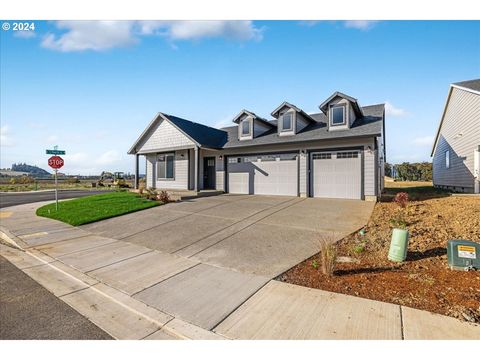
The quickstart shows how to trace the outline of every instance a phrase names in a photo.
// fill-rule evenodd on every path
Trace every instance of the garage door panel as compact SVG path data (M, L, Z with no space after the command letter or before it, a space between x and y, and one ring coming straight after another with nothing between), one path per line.
M298 166L296 154L285 157L285 155L274 154L266 156L260 156L251 155L247 157L235 158L228 163L229 193L236 193L266 195L283 195L298 196Z
M336 198L361 199L361 157L359 151L339 152L332 152L316 153L312 154L313 178L313 196L317 197Z
M235 194L250 194L250 178L252 171L252 169L249 163L228 163L228 172L229 170L228 179L229 183L228 188L230 193ZM253 194L253 188L252 191Z

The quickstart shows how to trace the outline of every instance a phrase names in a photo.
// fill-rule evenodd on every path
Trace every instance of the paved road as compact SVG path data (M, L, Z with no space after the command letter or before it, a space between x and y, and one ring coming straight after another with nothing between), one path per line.
M0 336L0 340L11 339L111 339L111 336L106 333L70 307L9 262L4 257L0 256L0 267L1 271L0 286Z
M0 193L0 208L11 206L24 204L43 201L54 200L55 198L54 190L48 191L31 192L19 193L10 193L4 192ZM58 195L60 199L65 199L82 197L90 195L93 195L105 192L96 190L95 191L89 190L59 190Z

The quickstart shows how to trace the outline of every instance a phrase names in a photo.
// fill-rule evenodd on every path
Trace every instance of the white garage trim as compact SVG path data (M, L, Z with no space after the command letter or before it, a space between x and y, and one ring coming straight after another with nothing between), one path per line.
M287 153L277 153L255 154L227 156L227 192L235 194L279 195L294 196L299 196L299 156L298 152L291 152Z
M364 199L363 168L363 151L360 149L353 149L348 149L322 150L310 152L310 196L315 197L331 198L360 199Z

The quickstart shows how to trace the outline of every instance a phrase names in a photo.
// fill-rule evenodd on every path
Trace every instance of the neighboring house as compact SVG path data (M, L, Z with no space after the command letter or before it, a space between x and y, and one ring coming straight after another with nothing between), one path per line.
M267 120L248 110L242 110L233 120L234 126L217 129L159 112L127 153L136 155L136 174L138 174L140 154L146 156L146 186L159 189L180 189L187 190L214 189L230 193L243 194L281 195L376 200L383 189L385 153L385 119L384 104L361 107L355 99L337 91L319 106L321 113L309 114L285 101L271 113L273 120Z
M433 184L437 187L450 189L455 191L473 193L480 193L480 91L480 79L451 84L443 113L433 146L431 156L433 156Z

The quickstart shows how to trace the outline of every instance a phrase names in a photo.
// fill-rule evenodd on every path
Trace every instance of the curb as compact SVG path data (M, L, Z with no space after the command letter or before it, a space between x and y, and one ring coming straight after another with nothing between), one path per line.
M145 313L125 304L111 295L98 289L75 276L61 269L49 262L24 248L26 244L20 239L3 226L0 226L0 238L5 241L6 245L24 253L40 262L44 265L47 265L53 269L77 282L85 285L85 288L81 290L89 289L93 290L102 296L126 309L126 310L136 314L155 324L159 327L157 331L163 331L173 336L184 340L207 339L228 339L228 338L184 321L177 318L172 315L160 310L156 309L133 298L132 300L155 311L173 317L165 323L162 323ZM118 340L117 338L101 325L95 322L97 326L106 332L115 339ZM120 291L102 282L97 282L117 292L124 294ZM184 333L176 328L185 328L191 335ZM61 296L54 296L63 301ZM55 262L59 260L52 258ZM92 280L99 281L96 279L92 278ZM89 276L87 273L83 275ZM74 310L79 311L73 307Z

